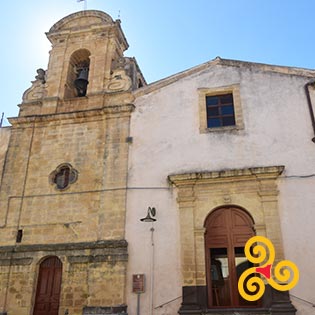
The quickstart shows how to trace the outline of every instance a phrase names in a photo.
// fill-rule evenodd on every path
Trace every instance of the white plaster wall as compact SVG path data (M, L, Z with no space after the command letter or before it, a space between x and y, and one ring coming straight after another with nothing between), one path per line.
M281 224L285 248L285 258L294 261L298 267L300 272L300 278L297 286L290 291L292 301L298 310L297 315L308 315L315 314L315 309L312 305L301 300L299 298L314 303L315 279L314 263L315 259L315 236L314 238L315 217L314 213L315 199L314 189L315 185L315 178L286 178L281 180L280 203Z
M241 68L216 65L138 98L135 103L136 109L132 116L131 125L131 135L134 141L130 146L129 175L128 186L142 188L128 190L126 229L126 237L129 243L129 252L128 287L132 274L140 272L149 275L150 256L149 227L138 220L145 215L148 205L157 207L156 242L154 306L181 295L180 254L178 212L175 193L168 187L167 176L171 174L198 171L209 171L264 166L285 165L284 177L279 181L280 197L279 203L285 252L288 258L296 262L300 268L301 278L299 286L292 292L301 297L312 300L312 294L315 290L315 273L312 269L310 262L315 261L314 239L312 233L315 222L315 217L312 213L315 204L314 189L314 179L293 178L284 178L291 175L306 175L315 173L315 144L311 142L313 134L303 85L310 80L303 77L260 71L246 67ZM235 132L199 133L198 88L211 88L231 85L240 84L241 103L245 129ZM174 302L161 309L156 310L154 314L177 314L178 303ZM149 292L142 295L142 314L148 314L149 304ZM127 292L130 315L135 314L134 309L137 298ZM147 189L160 187L164 189ZM302 314L308 314L304 309Z
M177 314L181 300L181 293L179 249L178 243L179 237L178 215L176 205L176 200L171 190L165 185L166 189L130 189L128 193L127 208L127 221L126 238L128 242L128 248L129 256L127 282L127 296L128 314L135 315L137 307L137 295L132 293L132 275L140 273L146 275L146 291L140 296L141 310L140 314L151 314L151 284L152 256L153 252L150 228L154 228L153 236L154 240L154 261L153 302L154 308L175 299L175 301L164 306L154 310L154 314ZM157 209L156 221L154 224L140 221L140 219L146 216L148 206L153 206Z

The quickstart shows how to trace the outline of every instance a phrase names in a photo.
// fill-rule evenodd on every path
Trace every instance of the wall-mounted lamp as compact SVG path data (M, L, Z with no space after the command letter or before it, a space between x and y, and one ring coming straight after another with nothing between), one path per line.
M154 271L155 267L154 260L155 255L154 242L154 234L155 228L154 230L153 223L157 220L154 218L156 214L156 209L153 207L148 207L147 213L146 217L140 219L140 221L145 222L150 222L152 223L152 227L150 228L151 236L151 242L152 252L151 261L150 272L151 276L150 283L150 315L153 315L154 305L153 292L154 294ZM139 315L139 306L137 314Z
M156 209L153 207L148 207L147 214L147 216L143 218L140 219L140 221L145 222L154 222L157 220L154 218L156 214Z

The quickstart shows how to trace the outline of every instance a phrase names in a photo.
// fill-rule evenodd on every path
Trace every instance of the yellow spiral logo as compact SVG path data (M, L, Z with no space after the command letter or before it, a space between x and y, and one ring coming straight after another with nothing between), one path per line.
M292 289L297 283L299 279L299 271L297 267L293 262L286 260L280 261L273 269L272 267L275 257L275 251L272 242L268 239L262 236L254 236L248 240L245 246L245 255L248 260L254 264L260 264L260 267L252 267L243 272L238 281L238 289L241 296L248 301L256 301L263 296L265 289L265 284L261 276L261 274L274 289L281 291L286 291Z

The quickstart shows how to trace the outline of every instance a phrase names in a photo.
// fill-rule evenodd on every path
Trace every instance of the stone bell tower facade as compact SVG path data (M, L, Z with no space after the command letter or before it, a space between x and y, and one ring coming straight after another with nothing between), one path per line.
M130 116L134 108L132 91L146 84L134 58L123 57L123 52L129 47L120 26L120 21L114 21L105 13L91 10L79 12L65 17L54 25L47 34L52 46L47 70L39 69L36 79L24 94L18 117L9 119L12 125L10 139L1 181L0 200L0 314L38 315L118 314L127 312L125 293L126 271L128 259L127 243L125 239L125 225L127 177Z

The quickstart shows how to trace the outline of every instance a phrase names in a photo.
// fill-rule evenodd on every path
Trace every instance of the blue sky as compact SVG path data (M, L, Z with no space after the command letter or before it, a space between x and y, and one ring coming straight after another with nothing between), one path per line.
M125 56L135 56L147 81L152 82L213 59L217 56L224 58L306 68L315 68L314 47L314 24L315 0L193 0L162 0L158 1L130 0L87 0L88 9L103 10L115 19L120 16L122 27L130 46ZM68 15L84 8L83 2L72 0L33 0L23 1L12 0L1 2L0 34L2 38L0 88L1 93L0 114L4 112L6 117L18 116L18 105L21 101L23 92L29 88L38 68L47 68L50 46L45 34L55 22ZM4 124L8 125L6 118Z

